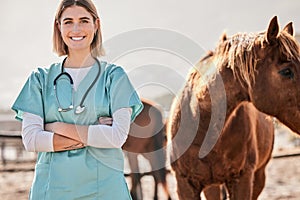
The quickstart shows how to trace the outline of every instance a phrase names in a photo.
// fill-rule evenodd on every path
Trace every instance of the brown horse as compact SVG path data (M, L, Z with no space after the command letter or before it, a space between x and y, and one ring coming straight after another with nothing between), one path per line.
M292 22L287 25L280 32L276 16L270 21L267 32L246 34L239 33L229 38L224 35L214 52L207 55L190 73L185 86L179 96L173 103L167 127L168 147L170 144L170 155L172 167L175 173L178 186L177 190L180 199L200 199L200 193L208 185L224 183L227 187L230 199L256 199L264 185L263 163L267 163L269 150L271 152L272 135L267 133L260 135L254 133L259 123L257 119L262 118L255 109L274 117L300 135L300 60L299 45L293 36ZM223 127L241 123L245 127L233 126L227 134ZM265 151L264 156L259 155L259 151ZM266 144L261 144L259 140L263 140ZM235 117L236 115L243 116L243 118ZM252 187L257 184L261 186ZM252 119L253 115L257 116Z
M166 144L165 125L163 119L163 115L161 110L155 103L145 99L142 99L144 106L143 110L137 117L134 122L131 126L129 135L127 140L123 146L128 159L131 171L130 175L132 183L131 192L132 198L140 200L143 199L142 194L141 182L140 181L142 175L140 173L137 156L140 154L144 156L149 162L152 170L149 174L152 174L155 184L155 188L154 199L158 199L158 183L162 184L165 192L170 199L169 191L168 193L166 178L167 172L165 165L166 160L165 157L165 152L164 148Z

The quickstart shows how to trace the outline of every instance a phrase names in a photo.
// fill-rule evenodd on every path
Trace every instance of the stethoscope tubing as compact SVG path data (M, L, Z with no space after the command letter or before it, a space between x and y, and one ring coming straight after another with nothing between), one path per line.
M61 73L54 79L53 83L54 87L54 91L56 99L58 106L58 111L61 112L66 112L71 110L74 108L73 104L74 104L73 100L74 96L74 83L72 78L70 74L64 71L64 64L67 58L67 56L63 61L61 65ZM57 90L56 87L58 79L63 75L67 76L70 82L70 84L72 88L72 98L71 103L68 108L62 108L59 101L57 94ZM100 75L101 71L101 66L99 61L97 58L93 58L96 60L98 66L98 70L97 74L95 78L84 94L81 100L79 105L76 107L75 112L77 114L79 114L85 110L85 106L83 104L86 98L90 91L96 83Z

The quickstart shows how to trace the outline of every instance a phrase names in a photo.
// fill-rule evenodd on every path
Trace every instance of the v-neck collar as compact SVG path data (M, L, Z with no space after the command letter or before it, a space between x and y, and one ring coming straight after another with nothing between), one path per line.
M88 73L92 68L92 66L85 68L65 68L65 70L68 74L69 73L73 80L73 84L74 84L73 86L75 91L77 91L78 87L82 80L86 77Z
M85 76L80 82L78 85L77 90L76 89L75 94L78 93L83 95L87 90L91 84L92 84L96 77L99 69L100 71L101 69L100 73L99 78L98 76L97 81L98 81L100 77L102 72L101 67L101 62L99 67L98 68L98 64L96 61L91 68Z

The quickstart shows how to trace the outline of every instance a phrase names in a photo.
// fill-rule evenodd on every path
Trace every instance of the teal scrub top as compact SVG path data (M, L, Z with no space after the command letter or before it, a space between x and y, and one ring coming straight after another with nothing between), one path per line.
M88 94L83 104L86 108L84 112L80 114L75 114L75 109L67 112L58 112L57 96L62 107L67 108L73 100L74 108L78 106L85 93L95 78L99 69L97 63L94 64L88 73L80 83L76 91L72 91L69 79L64 76L60 77L57 82L57 94L55 94L54 87L54 80L61 72L61 63L52 64L49 68L39 68L31 74L12 107L17 112L16 119L21 120L24 112L35 114L43 118L45 123L58 122L56 121L81 125L89 125L96 124L100 116L111 116L117 109L128 107L132 107L132 113L131 120L133 121L143 108L143 106L125 71L119 66L102 61L100 63L101 73L96 83ZM121 148L97 148L89 146L84 148L61 152L39 152L35 171L35 175L30 195L30 199L52 199L123 199L131 199L128 190L123 173L124 163L123 153Z

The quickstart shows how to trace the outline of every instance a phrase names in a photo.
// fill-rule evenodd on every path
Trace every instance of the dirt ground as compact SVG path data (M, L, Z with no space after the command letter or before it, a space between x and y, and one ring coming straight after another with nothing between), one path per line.
M259 200L296 200L300 199L300 157L289 157L287 158L280 158L271 160L268 166L267 171L267 180L266 185L262 193L259 198ZM0 194L1 200L26 200L33 176L33 171L11 172L4 172L2 171L0 175ZM149 200L153 199L153 180L151 176L146 176L142 179L144 198L145 200ZM168 181L169 187L172 194L173 199L176 199L175 192L176 183L174 178L172 175L168 175ZM159 188L160 194L161 199L167 199L163 193L161 188ZM130 180L128 180L129 186L130 188Z

